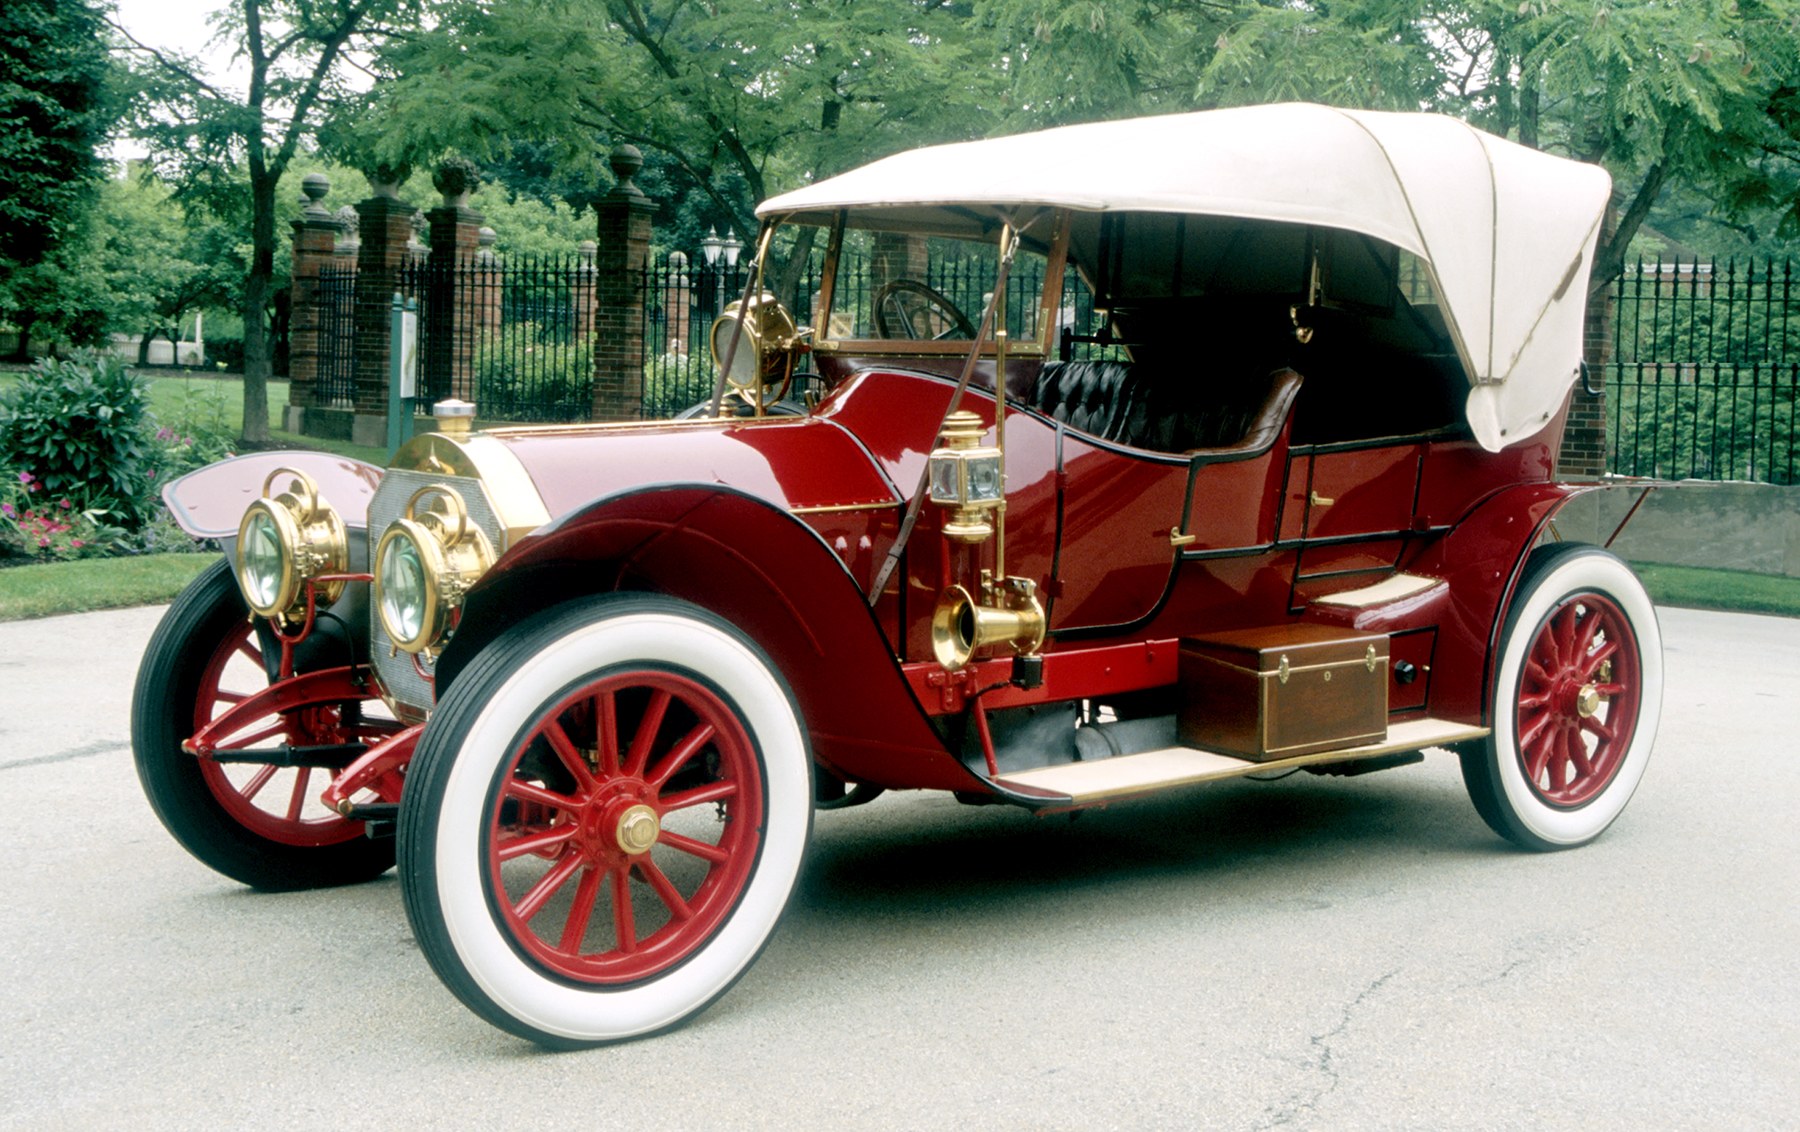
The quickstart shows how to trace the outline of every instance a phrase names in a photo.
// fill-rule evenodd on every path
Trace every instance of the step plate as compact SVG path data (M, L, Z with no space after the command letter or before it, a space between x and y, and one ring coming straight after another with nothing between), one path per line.
M1046 792L1067 797L1072 805L1083 805L1157 791L1166 788L1312 764L1371 757L1486 737L1489 729L1425 717L1393 724L1382 742L1260 762L1188 747L1175 747L1095 761L1071 763L1005 775L996 781L1004 788L1025 787L1031 793Z

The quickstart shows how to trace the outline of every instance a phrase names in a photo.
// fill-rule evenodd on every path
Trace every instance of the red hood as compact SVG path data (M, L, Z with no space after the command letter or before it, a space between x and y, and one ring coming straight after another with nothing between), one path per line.
M759 421L573 426L566 429L497 430L487 434L503 442L529 473L553 520L601 497L636 487L674 483L718 483L741 490L787 510L894 502L900 496L859 442L840 425L816 418L771 418Z

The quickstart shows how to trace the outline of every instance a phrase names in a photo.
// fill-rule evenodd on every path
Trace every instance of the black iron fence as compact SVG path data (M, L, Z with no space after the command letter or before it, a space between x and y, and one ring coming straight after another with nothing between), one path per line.
M1796 395L1800 382L1800 293L1792 261L1727 261L1723 264L1699 262L1639 263L1629 266L1615 285L1612 359L1602 368L1607 394L1608 469L1619 474L1794 484L1800 481Z
M1800 294L1792 261L1728 261L1724 263L1637 263L1615 281L1612 355L1591 379L1605 382L1608 419L1608 470L1623 474L1800 484ZM486 257L452 267L418 261L401 272L400 290L420 302L420 400L425 403L455 394L476 401L485 420L578 421L591 416L596 336L610 331L596 322L597 277L591 258ZM668 417L710 396L714 377L707 332L724 307L743 294L749 264L693 264L679 254L642 270L644 417ZM355 270L327 267L319 276L319 398L322 405L348 408L354 399ZM1091 340L1103 329L1088 291L1072 272L1066 277L1057 329L1072 337L1075 358L1110 356L1119 348ZM764 280L803 324L816 322L821 263L816 250L797 267ZM981 274L949 264L923 281L977 320L986 298ZM1017 327L1041 287L1041 265L1021 263L1008 290L1009 321ZM857 290L871 275L852 263L839 271L840 311L866 322L872 296Z
M347 409L353 407L354 392L355 290L357 273L354 267L327 267L321 269L317 277L318 341L317 398L321 407Z

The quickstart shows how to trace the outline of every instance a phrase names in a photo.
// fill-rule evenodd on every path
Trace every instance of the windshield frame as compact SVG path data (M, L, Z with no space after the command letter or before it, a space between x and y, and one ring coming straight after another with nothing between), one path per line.
M828 240L820 283L819 314L813 345L813 352L855 356L965 357L973 350L991 358L996 352L993 330L979 339L832 338L829 331L845 231L848 227L923 235L947 235L968 239L968 232L942 233L909 224L880 225L881 208L857 209L859 219L865 217L878 223L851 225L849 210L837 210L828 229ZM1037 335L1029 338L1015 337L1008 326L1007 356L1040 360L1053 355L1070 229L1069 209L1042 210L1023 225L1028 244L1045 256L1045 269L1038 301ZM989 218L969 214L985 232L990 219L996 245L1007 218L997 214ZM1032 229L1042 231L1048 225L1049 239L1029 239ZM983 311L969 311L965 313L979 326Z

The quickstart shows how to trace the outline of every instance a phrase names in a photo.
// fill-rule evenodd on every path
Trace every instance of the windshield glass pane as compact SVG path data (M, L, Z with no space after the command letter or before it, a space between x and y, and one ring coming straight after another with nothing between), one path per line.
M998 240L852 229L844 232L833 298L829 337L833 339L880 339L906 341L968 341L973 339L993 291L998 269ZM1037 340L1041 326L1041 298L1046 268L1046 256L1022 247L1016 256L1008 279L1005 325L1013 341Z

